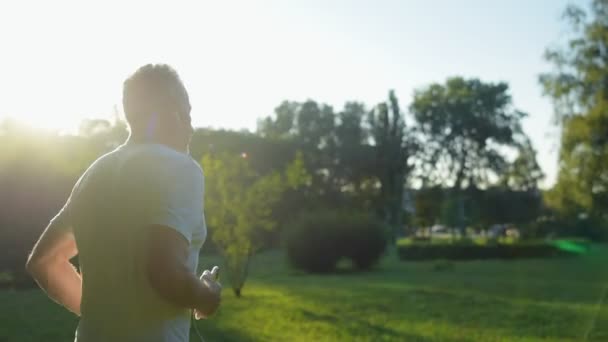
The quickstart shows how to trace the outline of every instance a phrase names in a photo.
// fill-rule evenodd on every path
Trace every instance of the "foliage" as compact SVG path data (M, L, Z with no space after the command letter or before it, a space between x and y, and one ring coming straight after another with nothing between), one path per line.
M544 57L555 67L552 72L541 75L540 80L545 92L554 102L556 122L561 123L562 131L559 159L560 163L557 183L546 197L548 204L562 220L573 220L580 215L592 218L603 230L608 231L608 217L606 213L608 208L608 163L608 66L605 62L608 58L608 1L593 0L590 15L574 5L568 7L564 15L572 24L572 32L565 46L548 49Z
M503 224L508 223L518 225L522 225L535 220L542 213L543 205L541 193L536 189L521 191L513 190L503 187L498 186L489 188L483 191L478 190L474 191L468 191L467 194L469 201L473 201L476 205L470 204L468 211L472 212L474 207L478 212L476 219L482 226L489 226L493 224Z
M479 204L474 203L467 192L487 188L498 183L507 188L522 190L535 190L543 175L536 161L536 153L521 127L521 121L527 114L514 108L507 83L485 83L477 79L466 79L459 77L448 78L445 84L434 83L427 87L416 91L410 109L417 123L417 129L422 138L422 151L419 155L419 166L417 171L426 186L438 185L454 189L444 199L441 212L442 221L449 226L460 228L461 236L465 236L466 223L479 222L480 212ZM513 163L506 155L509 150L519 152Z
M441 223L449 227L456 227L462 224L479 229L485 229L494 224L504 224L509 223L522 226L534 221L543 213L543 201L542 194L537 189L522 191L512 190L502 186L493 186L484 190L472 188L467 189L454 194L453 189L437 187L423 188L414 192L416 210L414 214L413 223L421 227L428 227Z
M542 237L546 236L553 237L570 237L574 236L591 239L595 241L602 241L607 238L606 233L605 224L600 217L594 216L587 216L583 215L575 216L550 215L548 216L542 216L526 225L524 232L527 236L536 237Z
M80 136L63 136L52 133L33 130L8 120L0 124L0 190L0 249L2 253L0 260L0 271L7 270L13 271L20 286L31 285L31 281L24 279L24 268L26 257L38 237L49 221L63 205L78 177L98 155L108 151L111 147L100 141ZM110 129L114 129L113 125L109 124Z
M338 113L338 121L335 128L335 151L331 152L335 159L334 172L334 182L341 192L350 195L353 200L351 206L369 209L373 207L373 203L376 196L376 190L373 186L377 177L376 152L375 147L369 144L371 134L364 121L367 110L363 104L356 102L347 102L342 111Z
M394 91L390 91L388 101L380 104L369 115L371 130L375 143L377 174L381 186L380 199L384 221L391 226L393 239L395 240L402 222L404 192L407 179L414 165L409 162L417 145L413 137L406 129L405 119Z
M129 133L126 122L123 121L118 118L118 114L115 114L114 122L101 119L87 119L82 122L79 129L79 136L87 138L99 149L95 153L103 153L120 145L127 139Z
M297 221L291 225L287 231L285 240L287 256L294 267L311 272L315 272L319 273L330 272L334 270L341 254L336 243L340 241L340 237L339 226L346 223L341 218L332 213L324 213L322 214L301 214Z
M514 191L527 192L534 192L538 190L538 184L545 176L538 163L536 157L536 152L527 136L522 138L523 142L517 147L518 153L513 162L508 165L506 170L501 176L499 183L502 188Z
M217 130L205 128L198 128L195 131L190 144L190 153L195 160L201 160L203 156L210 155L225 154L240 155L244 153L249 157L248 160L251 167L256 173L263 174L267 174L277 170L281 170L294 159L298 149L296 144L290 141L266 138L246 131Z
M362 122L366 111L363 104L349 101L336 115L331 107L309 100L301 103L285 101L275 111L275 115L259 121L257 135L284 144L293 144L301 149L312 181L298 193L287 197L299 200L282 204L278 213L288 212L287 205L297 212L299 207L313 211L316 207L355 208L362 210L374 210L392 229L392 236L396 237L402 231L405 212L405 190L415 175L423 180L422 195L430 187L452 187L456 190L486 188L490 186L500 186L506 190L534 192L543 175L536 161L536 154L528 138L521 129L521 120L526 114L513 108L506 83L484 83L475 79L452 78L445 85L433 84L429 88L418 91L410 108L417 120L414 126L406 127L405 118L395 93L391 91L387 101L379 104L368 113L366 122ZM467 203L455 203L455 207L464 207L463 216L454 219L462 229L465 222L480 224L482 216L479 199L457 192L447 195L442 192L441 196ZM421 199L413 204L423 210L410 223L431 225L440 217L442 203L430 203ZM506 157L505 148L515 152L513 161ZM450 185L450 179L457 182Z
M276 228L276 223L272 216L272 208L281 199L281 195L287 187L296 188L307 181L307 175L303 167L302 156L298 155L292 164L287 167L287 171L285 177L276 171L266 175L259 175L250 167L249 158L245 155L237 155L221 154L216 156L210 155L205 156L201 162L206 174L206 201L205 206L206 218L210 228L212 240L221 251L225 258L225 266L235 294L239 298L248 274L249 259L254 252L262 246L259 240L261 231L270 231Z
M258 121L258 135L273 140L293 142L303 154L305 164L310 167L309 172L311 176L312 188L318 194L323 189L334 190L333 181L332 155L335 144L334 130L336 117L332 107L325 104L319 104L311 99L301 103L285 101L275 109L275 117L268 117Z
M334 270L338 261L342 258L350 259L358 269L367 269L373 266L379 259L386 247L386 238L384 229L369 215L345 212L331 211L318 211L316 212L303 214L295 221L287 232L285 240L288 258L295 267L311 272L330 272Z
M285 101L278 106L275 110L276 118L268 117L258 122L258 131L262 136L270 138L284 138L295 137L303 144L313 148L317 148L329 145L331 140L331 133L335 124L335 120L333 108L325 104L321 105L312 100L308 100L302 103Z
M355 267L361 270L366 270L372 268L379 260L385 251L387 243L387 235L382 225L368 215L356 214L351 214L351 220L347 231L342 234L342 239L339 244L343 250L344 255L352 261Z
M463 205L463 201L459 198L452 195L448 195L442 203L441 210L441 214L440 219L443 224L449 227L459 227L464 224L463 219L464 219L462 211L464 210Z
M430 227L437 223L438 220L441 216L441 207L445 191L440 187L437 186L433 187L429 187L420 189L414 192L414 198L415 214L413 220L413 224L420 227Z
M293 204L295 212L303 204L313 210L310 204L346 206L364 208L368 209L373 206L376 190L374 186L376 170L374 150L368 140L369 133L363 122L366 111L364 104L348 101L341 112L335 113L333 108L325 104L319 104L311 99L304 102L295 102L285 101L275 109L275 114L258 121L257 135L266 140L283 144L291 144L303 153L304 162L311 177L310 182L298 195L303 203Z
M508 170L508 161L503 152L504 148L517 148L528 141L521 128L521 120L527 115L512 107L512 102L507 83L485 83L477 79L464 79L460 77L448 78L445 84L434 83L427 87L416 91L410 108L418 124L418 128L424 137L424 150L421 156L424 162L420 171L431 184L451 185L455 190L467 187L485 187L491 183L491 176L501 176Z
M563 251L551 243L543 241L535 241L506 244L497 243L487 244L482 244L460 241L453 243L447 241L442 243L432 243L432 244L420 242L410 243L402 243L398 244L398 252L400 259L409 261L418 260L433 260L437 259L462 260L512 259L529 258L537 258L558 256L573 255Z

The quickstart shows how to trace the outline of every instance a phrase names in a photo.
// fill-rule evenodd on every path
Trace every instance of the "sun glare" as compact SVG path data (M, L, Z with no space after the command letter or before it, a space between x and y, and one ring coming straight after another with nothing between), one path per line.
M180 73L190 93L193 109L193 125L200 127L255 130L258 119L268 115L284 100L303 101L309 98L340 108L346 101L357 100L371 106L385 100L388 89L395 89L400 96L407 98L415 88L458 74L477 75L488 81L506 81L513 85L514 98L518 106L534 114L524 122L525 129L532 132L546 130L551 113L550 102L540 97L536 78L545 42L551 38L551 30L533 37L536 45L521 39L518 30L499 31L508 36L484 42L514 41L518 44L503 52L504 44L487 47L488 51L501 51L505 54L497 60L470 51L477 51L473 37L481 34L476 26L459 21L454 33L459 39L442 39L446 32L416 13L424 13L426 7L412 1L377 4L358 2L344 6L331 5L318 1L296 6L290 2L270 1L266 5L247 1L174 1L171 5L134 1L122 2L110 0L94 4L60 0L37 3L35 12L27 1L10 2L10 6L0 5L0 36L4 51L0 65L0 121L9 116L37 128L74 132L85 118L111 118L115 107L120 108L121 82L138 67L146 63L169 63ZM532 138L539 149L540 162L555 175L556 151L551 151L542 134L533 134ZM445 55L458 56L446 63ZM438 39L446 44L430 44ZM524 57L514 51L527 51ZM397 12L407 19L397 18Z

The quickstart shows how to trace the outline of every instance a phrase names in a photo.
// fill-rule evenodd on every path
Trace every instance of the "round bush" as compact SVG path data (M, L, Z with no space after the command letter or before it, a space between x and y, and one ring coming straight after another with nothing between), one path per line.
M294 267L312 272L328 272L334 269L340 256L335 246L336 234L335 226L338 221L333 216L328 213L316 213L318 214L301 215L293 224L287 232L286 240L287 254L288 258ZM327 229L328 226L333 226L335 229Z
M312 272L329 272L334 270L339 259L344 258L349 258L358 269L367 269L373 266L384 252L387 240L382 226L369 215L348 213L349 212L320 211L301 215L287 231L286 239L287 255L291 263L297 268Z
M347 228L343 235L344 237L344 242L343 246L345 247L344 256L349 258L358 269L368 269L375 265L385 250L387 241L386 235L382 225L375 221L364 215L354 215L351 219Z

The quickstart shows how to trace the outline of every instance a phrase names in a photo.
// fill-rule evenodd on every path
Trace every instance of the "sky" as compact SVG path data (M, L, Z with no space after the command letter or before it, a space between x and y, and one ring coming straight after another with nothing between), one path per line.
M209 1L23 1L0 3L0 120L9 116L40 128L74 131L84 118L111 118L115 108L121 111L121 82L139 66L149 63L169 63L179 72L190 93L194 126L254 130L258 119L271 114L280 101L312 99L332 105L337 111L348 100L362 101L370 107L386 99L389 89L395 89L404 109L409 105L414 90L435 82L443 82L450 76L476 77L488 82L508 81L515 107L530 114L523 125L538 152L538 160L547 177L542 186L547 187L555 182L559 131L552 123L553 110L550 99L543 96L537 75L552 69L542 58L545 48L564 40L568 25L559 18L568 3L587 6L589 0L458 0L393 0Z

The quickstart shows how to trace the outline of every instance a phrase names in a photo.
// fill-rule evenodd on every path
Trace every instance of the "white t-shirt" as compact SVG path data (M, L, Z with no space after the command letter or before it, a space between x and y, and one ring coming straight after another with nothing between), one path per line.
M168 226L184 236L190 244L188 266L192 272L196 273L199 251L207 235L203 209L204 182L202 170L191 157L159 144L136 144L128 143L103 156L93 163L76 184L68 202L52 223L72 226L79 252L79 260L83 281L81 312L82 316L76 334L76 342L116 341L180 342L189 340L190 318L189 310L177 307L160 297L147 280L145 262L146 229L153 224Z

